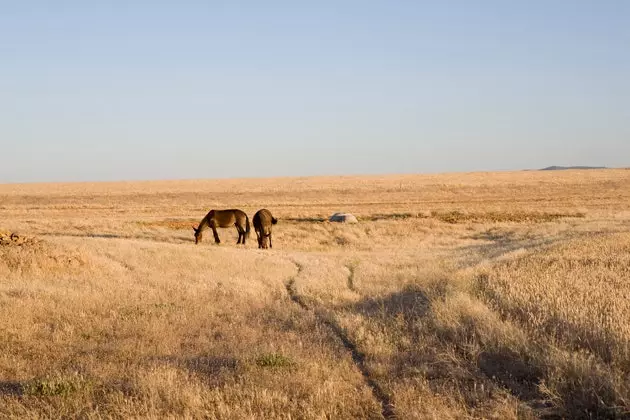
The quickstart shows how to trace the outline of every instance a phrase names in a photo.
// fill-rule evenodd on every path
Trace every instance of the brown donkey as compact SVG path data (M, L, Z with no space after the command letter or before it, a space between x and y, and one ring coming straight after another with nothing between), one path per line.
M269 247L272 248L272 225L276 224L278 220L274 218L269 210L265 209L261 209L254 215L253 220L254 229L257 235L258 242L259 248L267 248L267 244L265 238L269 237Z
M250 225L248 216L242 211L237 209L221 210L215 210L213 209L205 216L196 228L193 226L196 245L202 240L202 232L206 227L210 227L213 232L215 243L221 243L216 229L217 227L224 228L235 226L239 235L238 238L237 244L245 244L246 237L248 237L250 232Z

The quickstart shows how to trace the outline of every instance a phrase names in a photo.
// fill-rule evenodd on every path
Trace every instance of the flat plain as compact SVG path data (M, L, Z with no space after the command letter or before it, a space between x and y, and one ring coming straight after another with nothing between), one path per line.
M297 419L346 418L630 418L630 169L375 176L0 185L0 418L274 418ZM253 230L245 246L236 245L236 229L218 229L223 243L215 246L209 233L195 246L192 229L211 208L241 208L252 218L256 210L267 207L280 221L273 228L273 249L258 250ZM360 221L356 224L329 223L326 218L336 211L352 212Z

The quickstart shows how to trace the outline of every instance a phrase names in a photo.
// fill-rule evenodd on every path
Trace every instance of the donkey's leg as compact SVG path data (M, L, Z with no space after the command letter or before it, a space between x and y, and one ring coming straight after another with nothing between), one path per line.
M245 245L246 241L246 230L244 226L245 225L240 225L242 226L239 226L240 230L240 232L242 239L242 244Z
M257 229L255 229L256 235L257 236L258 248L262 248L262 239L261 232Z
M215 241L215 243L219 244L220 243L220 239L218 235L216 227L214 222L213 221L210 225L211 229L212 229Z
M268 234L265 234L263 230L261 241L263 250L268 248L268 242L267 237L268 239Z
M242 228L237 224L239 223L235 223L235 226L237 230L238 236L237 244L241 244L242 238L244 239L244 235L242 231Z
M272 235L270 231L269 236L269 247L272 248Z

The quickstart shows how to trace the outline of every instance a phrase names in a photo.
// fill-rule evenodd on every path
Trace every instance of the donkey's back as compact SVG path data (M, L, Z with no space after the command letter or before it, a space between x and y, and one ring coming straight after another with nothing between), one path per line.
M241 210L237 209L228 209L224 210L211 210L207 216L209 220L213 220L217 227L223 228L230 227L236 225L240 225L244 227L246 223L247 217L246 213Z

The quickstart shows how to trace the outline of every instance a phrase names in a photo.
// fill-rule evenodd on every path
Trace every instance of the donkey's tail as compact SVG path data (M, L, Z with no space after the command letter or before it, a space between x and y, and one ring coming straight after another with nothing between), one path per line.
M247 215L245 215L246 217L246 228L245 233L246 237L249 237L250 233L251 230L250 225L249 219Z
M273 225L277 224L278 220L277 218L272 217L272 223Z

